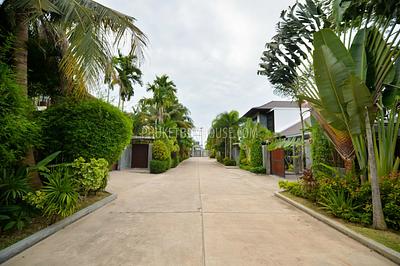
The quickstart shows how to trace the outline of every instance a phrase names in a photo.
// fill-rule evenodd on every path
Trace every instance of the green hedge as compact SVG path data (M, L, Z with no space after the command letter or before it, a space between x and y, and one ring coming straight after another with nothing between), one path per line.
M171 168L174 168L178 166L180 162L180 160L178 156L171 159Z
M258 141L256 141L251 145L250 152L250 166L255 167L259 167L263 165L262 144Z
M170 168L170 164L171 164L170 160L163 160L165 161L157 160L151 160L150 163L150 173L159 174L157 173L162 173L166 171Z
M161 140L157 140L153 143L152 150L152 157L154 160L158 160L163 161L168 160L170 157L170 153L168 148L166 144Z
M228 158L230 157L225 157L227 158L224 158L223 163L225 166L236 166L236 161L232 159Z
M63 162L72 162L75 158L83 157L86 161L95 158L103 158L107 160L109 164L116 162L124 148L129 144L132 134L132 123L130 119L116 107L97 99L91 99L79 101L68 101L51 107L42 114L42 125L45 145L43 152L50 154L56 151L62 151L61 158Z

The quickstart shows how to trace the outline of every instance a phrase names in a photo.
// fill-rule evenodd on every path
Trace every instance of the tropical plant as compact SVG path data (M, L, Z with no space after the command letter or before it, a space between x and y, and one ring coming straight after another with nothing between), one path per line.
M44 33L52 37L55 44L59 44L62 57L60 65L69 90L73 90L84 96L86 92L86 85L95 84L100 73L105 70L111 56L112 44L118 45L123 38L125 42L127 36L131 37L131 53L140 53L146 40L144 34L134 25L135 19L90 0L68 1L46 1L38 3L34 0L15 1L7 0L1 4L1 8L6 11L8 21L10 25L14 25L13 29L16 37L14 58L16 63L16 71L18 83L22 86L26 95L27 83L27 50L25 45L29 38L28 29L34 27L41 27L45 29ZM115 41L110 43L110 37Z
M238 141L238 136L239 126L242 121L237 111L233 110L232 111L219 114L212 122L211 130L211 134L209 134L207 141L207 145L213 149L218 151L222 153L224 157L232 157L231 150L232 152L232 144Z
M354 216L354 214L360 206L355 206L353 203L352 198L347 196L344 190L335 191L333 190L329 190L327 194L328 195L323 195L319 204L323 206L323 207L327 212L339 217L346 219L350 219L350 217Z
M373 148L373 139L371 125L374 121L376 114L375 106L382 93L393 97L396 93L397 80L395 76L396 62L400 55L398 47L400 43L400 31L398 27L398 17L399 5L393 1L327 1L326 5L321 6L322 14L315 16L294 16L294 11L290 15L289 21L300 22L299 25L307 25L310 21L318 27L305 27L305 43L300 41L296 44L285 41L293 38L293 32L287 31L280 32L273 40L279 40L273 45L268 47L267 58L274 62L278 62L275 66L276 74L269 74L274 80L278 87L284 85L283 81L287 82L299 98L307 100L311 105L312 112L339 153L345 161L348 171L352 169L353 158L357 156L357 161L361 170L361 179L365 182L365 176L369 173L372 188L374 216L374 228L385 229L377 178L376 159L380 155L374 153L379 150ZM315 10L308 0L306 12ZM321 29L321 23L316 23L322 19L325 29ZM271 73L275 69L267 64ZM281 81L275 77L284 77ZM299 36L303 36L301 30ZM275 56L273 51L277 52Z
M136 83L142 86L142 82L141 78L142 74L141 70L137 67L137 57L132 54L125 56L119 51L118 53L118 57L113 57L110 63L107 68L104 82L109 85L107 100L108 103L109 101L110 90L113 90L115 84L119 86L119 96L118 107L123 110L123 105L125 101L129 101L134 94L134 90L133 85ZM122 107L121 104L121 99L122 101Z
M148 85L147 91L152 92L154 96L150 99L148 99L149 104L155 105L156 113L156 123L161 125L164 121L165 117L165 109L172 105L176 98L176 93L177 89L173 81L172 82L166 74L161 76L157 76L153 83Z
M47 181L42 189L45 194L43 206L44 206L43 213L51 217L58 216L65 217L71 215L76 209L79 197L79 194L75 190L73 182L68 174L64 170L59 168L55 168L47 177Z

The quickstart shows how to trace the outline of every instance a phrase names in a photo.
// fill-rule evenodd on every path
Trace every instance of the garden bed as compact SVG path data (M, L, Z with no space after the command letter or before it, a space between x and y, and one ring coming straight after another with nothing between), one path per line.
M12 233L2 232L0 236L0 251L16 243L21 240L26 238L43 229L51 225L51 221L48 217L38 216L37 217L33 217L29 225L28 225L19 231L13 231ZM111 195L110 193L106 192L99 192L94 195L88 195L84 201L80 202L78 207L75 213L71 215L71 216L93 204L102 200ZM60 218L53 222L53 224L64 219Z
M360 224L351 223L339 218L333 216L322 209L317 205L311 201L304 198L299 197L292 195L290 192L284 191L278 193L280 194L320 214L343 225L349 229L354 231L359 234L363 236L373 240L397 252L400 252L400 233L392 230L382 231L373 229L369 227L364 226Z

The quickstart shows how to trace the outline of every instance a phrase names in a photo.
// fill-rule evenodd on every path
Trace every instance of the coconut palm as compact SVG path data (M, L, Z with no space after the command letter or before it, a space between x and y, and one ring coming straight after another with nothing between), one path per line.
M111 9L91 0L78 0L74 1L64 0L5 0L0 7L5 10L11 25L14 25L15 41L14 57L16 74L19 84L27 91L27 52L26 44L28 40L28 27L39 26L46 28L46 32L51 32L55 40L55 45L59 46L62 53L62 58L60 65L65 77L69 79L67 83L69 91L73 89L80 95L86 95L86 87L95 84L100 73L105 70L110 58L112 58L113 45L118 45L121 41L130 38L131 52L140 54L147 39L140 29L136 27L134 18Z

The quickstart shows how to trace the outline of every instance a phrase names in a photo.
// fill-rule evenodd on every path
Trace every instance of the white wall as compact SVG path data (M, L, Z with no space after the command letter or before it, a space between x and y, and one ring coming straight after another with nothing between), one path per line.
M278 133L284 130L298 122L300 122L300 113L299 108L274 108L274 122L275 132ZM303 113L304 119L308 117L309 116L309 112ZM309 110L303 108L302 111Z

